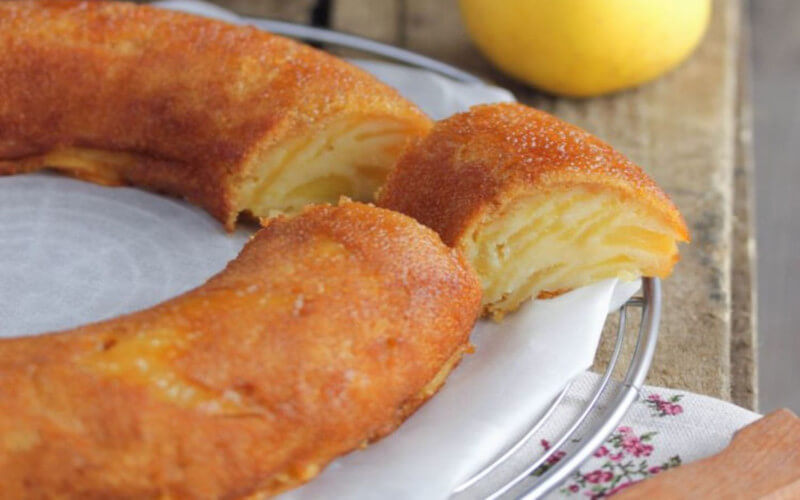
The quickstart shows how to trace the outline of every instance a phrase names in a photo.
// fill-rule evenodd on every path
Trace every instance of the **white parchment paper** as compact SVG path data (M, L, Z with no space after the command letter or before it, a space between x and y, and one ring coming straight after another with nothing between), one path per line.
M10 337L68 328L148 307L201 284L235 256L250 234L245 229L226 235L218 222L199 209L181 201L129 188L106 188L48 174L0 178L0 337ZM453 373L442 390L394 433L374 445L336 460L314 482L280 497L286 499L338 498L369 499L446 498L453 488L493 458L524 432L568 380L591 366L606 314L635 292L639 284L619 285L613 279L545 301L531 302L499 324L481 320L471 336L477 349ZM360 65L394 87L437 119L479 103L512 100L511 94L496 87L456 83L432 73L381 62L356 61ZM218 9L204 11L204 4L191 2L192 11L214 16ZM172 0L171 7L190 4Z

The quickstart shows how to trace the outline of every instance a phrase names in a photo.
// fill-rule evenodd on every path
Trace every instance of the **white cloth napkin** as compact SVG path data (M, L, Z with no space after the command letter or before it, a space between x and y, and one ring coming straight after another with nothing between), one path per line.
M717 453L727 446L736 431L758 419L760 415L724 401L684 391L651 386L645 386L617 429L569 479L548 496L552 499L569 498L573 499L602 498L667 469L697 460ZM540 456L550 444L548 438L558 436L583 408L599 380L599 375L588 372L576 378L566 397L535 442L530 444L531 453L526 459L529 463ZM554 464L561 454L557 452L550 464L545 464L538 472Z

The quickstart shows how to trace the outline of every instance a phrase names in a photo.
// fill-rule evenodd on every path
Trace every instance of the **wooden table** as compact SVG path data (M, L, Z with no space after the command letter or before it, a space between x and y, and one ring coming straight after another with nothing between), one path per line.
M512 90L520 101L553 113L600 136L644 167L673 198L688 221L694 242L682 249L682 259L673 277L664 283L664 309L658 348L648 382L685 389L733 401L746 407L755 407L755 379L752 246L750 179L752 175L749 91L749 67L740 45L749 43L747 29L742 29L743 6L737 1L716 1L709 31L694 57L666 76L640 88L615 95L587 100L575 100L547 96L514 82L495 71L470 43L459 17L456 0L291 0L214 0L219 4L243 14L321 25L406 47L459 67ZM602 342L600 357L608 356L611 342Z

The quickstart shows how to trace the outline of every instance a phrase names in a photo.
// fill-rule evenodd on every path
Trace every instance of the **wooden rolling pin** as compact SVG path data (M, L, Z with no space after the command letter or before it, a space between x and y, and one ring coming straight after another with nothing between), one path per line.
M645 499L762 499L777 500L800 499L800 419L786 408L776 411L738 431L729 446L718 454L696 462L671 469L622 491L614 496L614 500Z

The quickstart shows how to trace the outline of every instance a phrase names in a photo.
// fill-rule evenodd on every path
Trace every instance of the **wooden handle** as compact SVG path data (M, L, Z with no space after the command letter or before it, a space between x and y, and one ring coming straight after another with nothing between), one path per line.
M776 411L738 431L729 446L718 454L699 461L666 471L633 486L614 496L614 500L641 499L715 498L736 499L760 499L779 500L800 498L800 419L789 410L783 409Z

